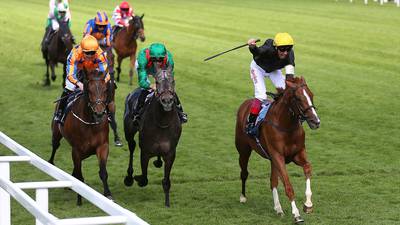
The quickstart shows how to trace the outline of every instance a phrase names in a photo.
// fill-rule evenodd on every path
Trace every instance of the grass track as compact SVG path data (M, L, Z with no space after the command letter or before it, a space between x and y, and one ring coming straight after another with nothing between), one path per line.
M164 42L173 53L176 64L177 89L189 117L189 123L184 126L172 175L171 209L164 209L161 183L162 170L149 167L149 185L142 189L135 185L129 188L123 185L128 153L126 143L122 149L111 146L108 166L110 187L117 203L133 211L152 224L291 224L290 205L280 184L281 203L287 216L279 218L274 214L271 194L269 190L269 163L254 154L250 161L247 188L249 200L244 206L238 202L240 192L239 169L234 142L234 126L237 107L245 99L252 96L252 86L247 72L252 55L244 48L204 63L203 58L243 43L250 37L267 38L282 30L291 33L296 43L296 74L304 76L315 95L315 102L322 121L321 128L314 132L306 127L308 155L313 167L312 189L315 212L310 215L303 215L308 224L400 224L398 209L400 202L400 171L399 106L400 9L391 4L380 5L373 3L366 6L360 1L351 4L347 1L314 0L228 1L206 0L202 1L162 0L150 1L138 0L133 2L137 13L146 13L144 18L147 40L140 48L157 41ZM50 155L50 121L54 106L52 102L61 94L61 67L57 68L58 80L47 89L41 86L45 70L39 47L48 10L48 2L42 0L12 1L0 0L0 24L2 28L0 39L0 130L45 159ZM75 206L75 194L62 189L50 191L50 209L57 217L104 215L85 201L81 209ZM110 13L118 1L73 0L71 4L73 23L73 34L80 40L84 24L100 8ZM124 97L134 88L127 85L128 64L124 61L122 81L117 92L117 115L121 135ZM49 179L25 164L17 164L12 167L13 181L44 180ZM102 192L96 159L92 157L85 162L83 171L86 182L92 187ZM304 200L304 181L301 169L290 163L288 167L299 207ZM56 156L56 165L68 172L73 171L69 145L64 141ZM12 224L35 224L30 215L13 201ZM140 155L135 152L135 169L139 173L138 160ZM0 155L10 154L5 148L0 147Z

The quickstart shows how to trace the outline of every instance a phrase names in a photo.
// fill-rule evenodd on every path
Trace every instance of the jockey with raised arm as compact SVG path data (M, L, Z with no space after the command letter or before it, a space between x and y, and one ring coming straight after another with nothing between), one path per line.
M44 39L44 44L46 47L49 43L51 34L58 30L59 26L59 22L68 22L68 26L71 27L71 14L69 9L69 5L67 0L50 0L49 7L50 7L50 11L49 11L47 20L46 25Z
M250 76L254 85L254 98L252 102L246 128L247 134L254 136L256 131L254 130L256 120L261 109L261 103L267 100L266 89L264 81L264 77L268 77L276 88L285 88L285 78L282 74L281 69L285 68L286 78L287 79L293 78L295 65L294 60L295 58L293 48L294 42L292 37L287 33L277 33L274 39L267 39L263 45L259 47L256 46L256 39L249 39L248 41L249 49L253 56L253 59L250 65Z
M83 92L83 83L79 80L78 76L84 68L87 70L92 70L97 69L105 74L104 80L107 82L110 80L110 76L107 72L107 63L105 53L99 47L98 41L92 35L86 35L82 40L80 44L74 47L68 56L67 61L66 71L67 75L64 89L62 93L58 108L54 120L59 123L63 124L62 118L63 114L67 101L67 96L73 92L77 87Z
M139 114L144 104L147 95L155 88L151 86L150 80L148 78L149 75L155 75L156 66L163 68L172 68L172 76L174 73L174 63L172 55L165 47L162 43L152 43L149 48L144 48L139 52L137 60L138 64L138 68L137 68L139 88L141 91L136 108L135 113L135 119L138 119ZM177 101L177 106L179 117L182 123L187 123L187 114L183 112L183 109L179 99L175 92L175 96Z
M116 6L116 7L113 12L112 18L114 21L113 32L114 36L121 28L129 26L129 22L135 15L133 9L129 4L127 1L123 1L120 5Z
M90 19L86 24L85 28L84 29L83 36L90 35L94 36L98 41L101 46L110 47L111 47L112 34L111 27L107 14L104 12L97 12L96 16L94 19Z

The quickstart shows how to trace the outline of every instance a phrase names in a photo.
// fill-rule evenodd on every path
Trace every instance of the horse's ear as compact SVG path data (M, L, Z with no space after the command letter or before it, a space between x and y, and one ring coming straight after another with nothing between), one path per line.
M303 76L300 77L301 81L302 84L306 84L306 82Z
M142 20L145 14L143 12L142 16L139 17L141 18Z

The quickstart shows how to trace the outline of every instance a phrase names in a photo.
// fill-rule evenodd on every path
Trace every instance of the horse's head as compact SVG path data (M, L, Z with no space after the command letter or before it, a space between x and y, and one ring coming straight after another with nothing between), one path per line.
M68 21L60 21L59 24L59 29L58 33L59 37L66 47L68 50L72 49L74 42L72 36L72 34L70 30L68 25Z
M106 113L107 106L110 100L109 97L109 89L107 84L104 79L105 78L104 74L96 70L90 71L84 70L84 77L83 81L84 85L84 95L88 101L88 105L96 122L100 122L103 118Z
M313 104L313 94L307 85L303 77L299 78L298 77L286 80L286 86L285 93L289 93L289 102L290 108L293 112L296 117L302 121L306 121L311 129L315 129L319 128L320 120L317 114L315 106Z
M144 26L143 20L144 14L141 15L143 16L136 16L132 17L132 18L129 23L129 28L132 28L132 26L134 30L133 33L134 36L132 37L136 40L138 38L140 38L141 42L143 42L145 41Z
M170 111L173 109L173 105L175 101L175 83L174 78L172 74L172 68L165 69L159 68L158 69L157 67L155 76L156 86L156 96L158 100L162 106L165 111Z

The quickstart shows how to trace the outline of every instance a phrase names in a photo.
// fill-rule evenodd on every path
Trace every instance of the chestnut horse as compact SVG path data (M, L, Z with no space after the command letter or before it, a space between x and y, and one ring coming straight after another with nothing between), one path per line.
M109 129L106 112L107 105L110 101L110 82L105 83L103 74L96 71L89 72L85 71L83 77L84 89L83 94L72 103L71 110L67 115L63 127L58 123L52 123L52 153L49 162L53 164L55 154L63 136L68 141L72 148L72 156L74 167L72 175L84 183L84 180L81 169L83 160L94 154L97 156L99 164L99 175L104 187L104 195L109 198L112 199L107 180L108 176L106 165L109 152ZM78 194L77 204L80 205L82 204L81 196Z
M143 20L144 14L141 16L134 16L129 22L129 26L123 28L114 36L112 45L116 52L117 56L117 77L116 79L119 83L120 77L122 60L127 57L130 57L129 85L132 85L132 81L133 73L135 66L137 46L137 38L140 38L141 42L145 41L144 27Z
M131 186L135 179L140 187L146 186L148 182L147 175L148 162L151 157L157 156L157 160L153 162L156 167L162 167L161 156L165 163L164 168L164 176L162 184L165 195L165 206L170 207L169 195L170 185L170 173L175 159L176 149L181 133L182 129L176 106L176 100L174 86L175 86L174 79L172 75L171 69L165 70L158 69L155 76L156 84L156 90L145 107L144 112L139 123L134 123L132 119L133 108L136 103L138 95L137 92L132 93L127 96L125 104L124 123L125 137L128 143L130 152L129 163L126 176L124 182L126 186ZM141 165L142 175L132 177L133 171L132 161L134 152L136 145L134 138L137 132L139 132L139 138Z
M245 133L246 121L250 110L251 99L242 103L238 110L237 114L235 142L237 150L239 154L239 163L241 168L242 192L240 198L240 202L246 202L245 188L246 180L248 176L247 166L252 150L256 151L260 156L271 161L271 165L270 186L272 191L274 203L274 209L279 215L283 215L283 211L279 201L277 189L279 177L283 183L287 197L291 203L292 213L296 223L304 222L294 201L294 192L288 176L285 164L292 162L303 168L306 179L306 201L304 204L304 211L308 213L312 212L311 191L310 183L311 173L311 165L307 160L305 142L305 133L301 123L306 120L311 129L317 129L321 123L313 104L313 94L307 85L303 77L297 78L286 80L286 89L281 91L273 102L265 119L261 125L258 138L252 138Z
M49 66L51 70L51 78L54 82L56 78L55 70L55 66L59 63L63 63L63 74L62 87L65 87L66 69L67 57L73 47L74 42L72 37L73 37L68 25L68 21L59 21L59 29L53 34L51 39L49 42L48 46L44 46L45 44L43 40L41 49L42 55L45 60L46 64L46 77L44 81L43 85L46 86L50 85L49 72Z

